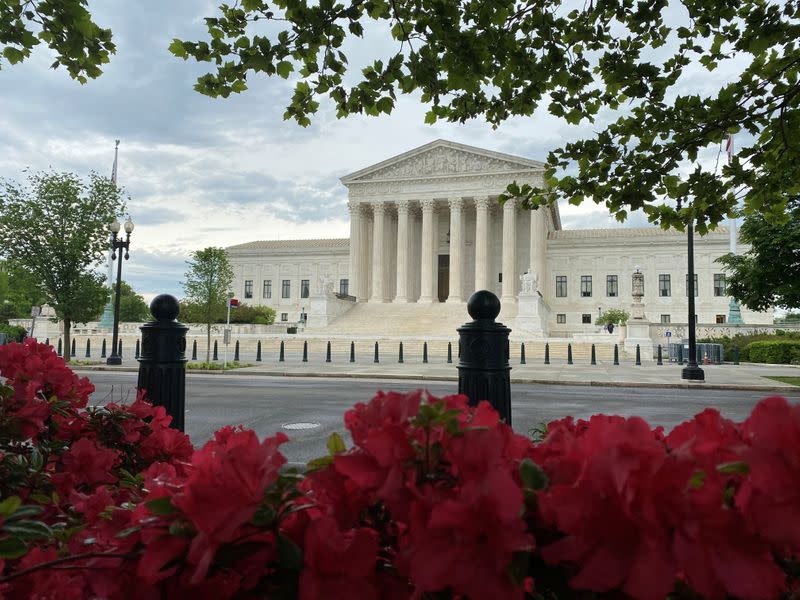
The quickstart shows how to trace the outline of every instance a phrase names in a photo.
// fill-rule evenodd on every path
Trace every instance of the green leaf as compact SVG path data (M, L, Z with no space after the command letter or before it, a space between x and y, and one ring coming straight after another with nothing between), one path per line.
M38 521L24 520L7 522L3 526L3 531L21 539L35 540L40 539L47 539L51 537L52 533L49 527L45 524Z
M329 437L327 443L327 447L329 452L332 457L338 454L346 451L346 447L344 442L340 435L336 432L333 432Z
M744 475L749 473L750 468L748 464L742 461L736 461L717 465L717 471L722 474L740 474Z
M0 558L7 559L16 559L26 554L27 550L26 544L21 540L14 537L4 539L0 540Z
M16 496L10 496L2 501L0 504L0 515L7 517L13 514L21 505L21 501L20 497Z
M179 58L188 59L189 55L182 41L178 39L174 39L170 45L169 44L168 50L174 55Z
M524 485L527 488L539 491L546 489L549 483L548 477L540 467L529 458L525 458L520 465L520 475Z
M29 518L30 517L36 516L42 513L44 509L40 506L34 505L25 505L18 508L7 520L10 521Z
M706 473L702 470L698 469L693 474L689 481L689 485L694 489L699 489L704 485L706 477Z
M148 501L145 504L148 509L152 513L159 516L169 516L178 512L177 508L171 503L170 497L161 497L156 499Z
M15 64L21 62L25 57L25 52L13 47L9 46L3 50L2 54L11 64Z
M290 73L294 71L294 67L292 63L288 61L280 61L276 66L276 71L278 75L284 79L286 79L289 77Z
M333 456L325 456L318 458L314 459L308 462L307 467L307 471L311 472L323 469L333 464Z

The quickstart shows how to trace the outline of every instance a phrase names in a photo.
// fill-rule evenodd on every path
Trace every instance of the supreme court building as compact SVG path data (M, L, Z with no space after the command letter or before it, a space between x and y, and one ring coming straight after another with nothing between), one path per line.
M464 303L475 290L488 289L499 295L503 308L500 319L519 334L535 337L561 337L597 331L596 317L609 308L631 309L631 276L637 267L645 276L644 312L649 323L679 323L687 321L686 233L650 228L563 230L557 204L531 211L519 209L511 199L501 206L496 199L512 181L542 186L544 163L442 140L438 140L357 171L340 179L349 192L350 239L254 241L227 248L235 274L235 293L244 303L273 306L280 321L295 322L307 314L308 326L340 333L402 334L417 322L446 331L468 319ZM715 260L729 250L728 230L722 228L695 239L696 311L700 323L721 323L730 317L723 270ZM741 317L746 324L772 324L772 312L756 313L742 308Z

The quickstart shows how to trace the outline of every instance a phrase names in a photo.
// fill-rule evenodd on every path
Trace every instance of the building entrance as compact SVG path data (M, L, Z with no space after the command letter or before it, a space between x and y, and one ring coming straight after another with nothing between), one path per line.
M444 302L447 300L449 293L449 269L450 255L438 255L438 298L439 302Z

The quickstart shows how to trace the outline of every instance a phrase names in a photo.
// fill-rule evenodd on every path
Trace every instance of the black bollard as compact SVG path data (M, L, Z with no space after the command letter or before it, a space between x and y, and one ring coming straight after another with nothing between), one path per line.
M49 346L50 345L49 338L48 336L45 341L45 345Z
M376 340L374 347L374 363L379 363L379 345L377 341Z
M615 365L619 365L619 357L618 346L616 343L614 346L614 355L613 364Z
M568 344L567 355L567 362L568 366L573 364L573 359L572 348L571 343Z
M457 350L458 350L457 354L457 358L461 359L461 343L459 339L458 346Z
M106 348L106 342L105 337L102 341L101 350L101 358L105 358L107 357Z
M496 295L486 290L482 290L472 294L467 303L468 312L474 320L457 329L462 353L458 364L459 378L458 393L467 395L470 405L474 406L483 400L488 400L507 424L512 425L510 381L510 373L511 367L506 356L510 329L495 321L501 307L500 302Z
M351 340L350 353L349 363L354 363L355 361L355 348L353 340L352 342Z
M303 348L302 362L308 362L308 346L307 341L304 341Z
M156 406L163 406L172 418L171 427L183 431L185 426L185 402L186 334L188 327L178 322L179 306L178 301L171 295L162 294L154 298L150 305L150 312L156 320L147 323L140 327L142 334L141 355L139 359L138 389L145 391L147 400Z
M330 363L331 361L331 342L329 341L327 342L326 353L326 363Z
M234 355L234 359L233 357L234 362L238 362L240 359L240 347L239 340L237 340L235 344Z
M544 364L549 366L550 362L550 358L549 343L546 343L545 348Z
M218 343L216 339L214 342L212 360L214 361L218 361Z
M261 362L262 360L261 351L262 353L261 343L260 339L257 343L256 358L256 362Z
M90 338L87 338L86 344L85 357L86 358L90 358L91 356L91 345Z
M423 349L423 364L429 363L428 362L428 349L427 342L424 342Z
M137 360L140 356L140 341L138 338L136 341L135 352L135 356L134 356Z
M74 337L72 340L70 355L71 357L75 357L76 355L76 340Z
M524 343L521 343L520 354L520 364L526 364L525 347Z
M62 340L63 339L59 338L57 348L57 354L58 356L62 356Z
M402 363L404 362L403 349L403 344L402 340L399 344L399 350L398 363Z
M594 342L591 347L591 356L590 363L591 365L595 365L597 364L596 359L596 350Z
M683 344L681 341L678 346L678 362L679 364L683 364L684 360L683 359Z
M284 341L282 340L280 344L279 355L279 362L285 362L285 354Z
M641 361L640 346L638 343L636 346L636 356L635 365L637 366L641 366Z
M657 352L657 365L663 365L662 354L662 345L658 343Z
M122 340L119 340L118 343L118 352L117 354L120 359L121 359L123 355L122 350Z
M196 361L197 359L197 340L193 340L192 353L191 360Z
M452 346L451 342L448 342L447 359L447 363L452 363Z
M739 355L739 350L738 346L733 348L733 352L734 356L733 363L734 365L738 365L740 364Z

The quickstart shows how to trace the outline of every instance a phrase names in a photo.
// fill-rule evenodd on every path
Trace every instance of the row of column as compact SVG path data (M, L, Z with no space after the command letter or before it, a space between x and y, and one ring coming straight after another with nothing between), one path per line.
M384 302L384 279L389 273L386 248L387 220L391 217L387 209L389 202L380 201L366 204L350 203L351 220L350 235L350 280L353 292L359 301ZM419 303L429 303L437 301L435 274L437 254L435 250L434 212L437 202L433 199L424 199L419 202L422 214L420 275L421 279ZM448 202L450 213L450 254L448 302L463 302L464 240L464 215L465 199L452 197ZM409 258L411 254L411 200L400 200L393 202L397 209L396 295L394 302L409 302ZM502 245L502 302L514 302L516 286L516 246L517 214L515 202L509 199L503 206ZM490 197L480 197L475 200L476 212L475 255L475 290L490 288L489 219ZM531 212L530 268L533 273L543 274L547 230L543 210ZM371 207L373 216L372 230L369 231L365 212L367 206ZM371 254L372 263L371 273L367 272L367 258L365 250ZM366 246L370 236L371 247Z

